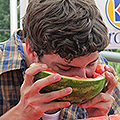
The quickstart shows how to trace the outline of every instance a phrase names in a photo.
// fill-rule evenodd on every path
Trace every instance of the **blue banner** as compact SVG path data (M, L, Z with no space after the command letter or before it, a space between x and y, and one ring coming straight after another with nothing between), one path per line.
M120 0L114 0L114 5L115 17L115 22L120 22Z

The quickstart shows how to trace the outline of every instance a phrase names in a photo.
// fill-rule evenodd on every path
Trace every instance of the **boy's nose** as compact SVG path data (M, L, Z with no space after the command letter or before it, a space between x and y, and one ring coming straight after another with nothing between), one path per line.
M86 74L86 69L82 68L84 69L80 69L77 71L75 76L78 76L82 78L87 78L87 74L86 76L87 72Z

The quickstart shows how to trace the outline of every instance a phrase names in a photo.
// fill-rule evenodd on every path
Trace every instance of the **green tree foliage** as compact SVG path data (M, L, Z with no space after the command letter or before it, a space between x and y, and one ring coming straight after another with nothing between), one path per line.
M2 42L6 40L10 37L10 0L0 0L0 42Z
M114 68L116 73L116 77L120 85L120 62L118 63L113 62L109 62L109 65L113 66L113 68ZM115 49L117 50L113 50L116 52L120 53L120 49Z
M118 51L116 52L120 53L120 48L116 50Z
M119 77L119 82L120 80L120 61L118 64L117 62L116 72ZM120 53L120 49L117 49L117 52Z
M0 0L0 42L2 42L8 40L10 37L10 0ZM18 15L18 22L17 20L18 24L18 29L20 26L20 8L17 9ZM17 0L17 3L19 7L20 1L21 0Z
M113 66L114 70L115 68L116 75L120 77L120 61L119 63L113 62L109 62L109 65ZM120 48L118 49L106 49L106 51L110 51L120 53ZM119 77L119 79L120 79L120 78Z

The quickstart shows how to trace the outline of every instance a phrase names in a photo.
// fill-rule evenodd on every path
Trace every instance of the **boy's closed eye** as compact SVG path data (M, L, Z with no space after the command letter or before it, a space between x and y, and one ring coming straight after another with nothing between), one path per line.
M60 70L65 71L69 71L71 68L72 67L61 65L58 64L57 66Z

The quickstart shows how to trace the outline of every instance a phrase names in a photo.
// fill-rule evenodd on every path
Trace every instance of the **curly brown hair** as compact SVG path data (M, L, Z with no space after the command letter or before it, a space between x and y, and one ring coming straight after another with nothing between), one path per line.
M77 57L78 57L91 54L91 53L96 51L100 52L106 48L109 42L108 37L108 32L106 27L103 21L100 13L98 8L97 8L95 3L94 0L32 0L29 4L25 15L23 18L23 26L24 36L25 38L29 38L30 44L32 48L37 54L39 58L39 59L45 54L57 54L61 57L68 61L70 61Z

